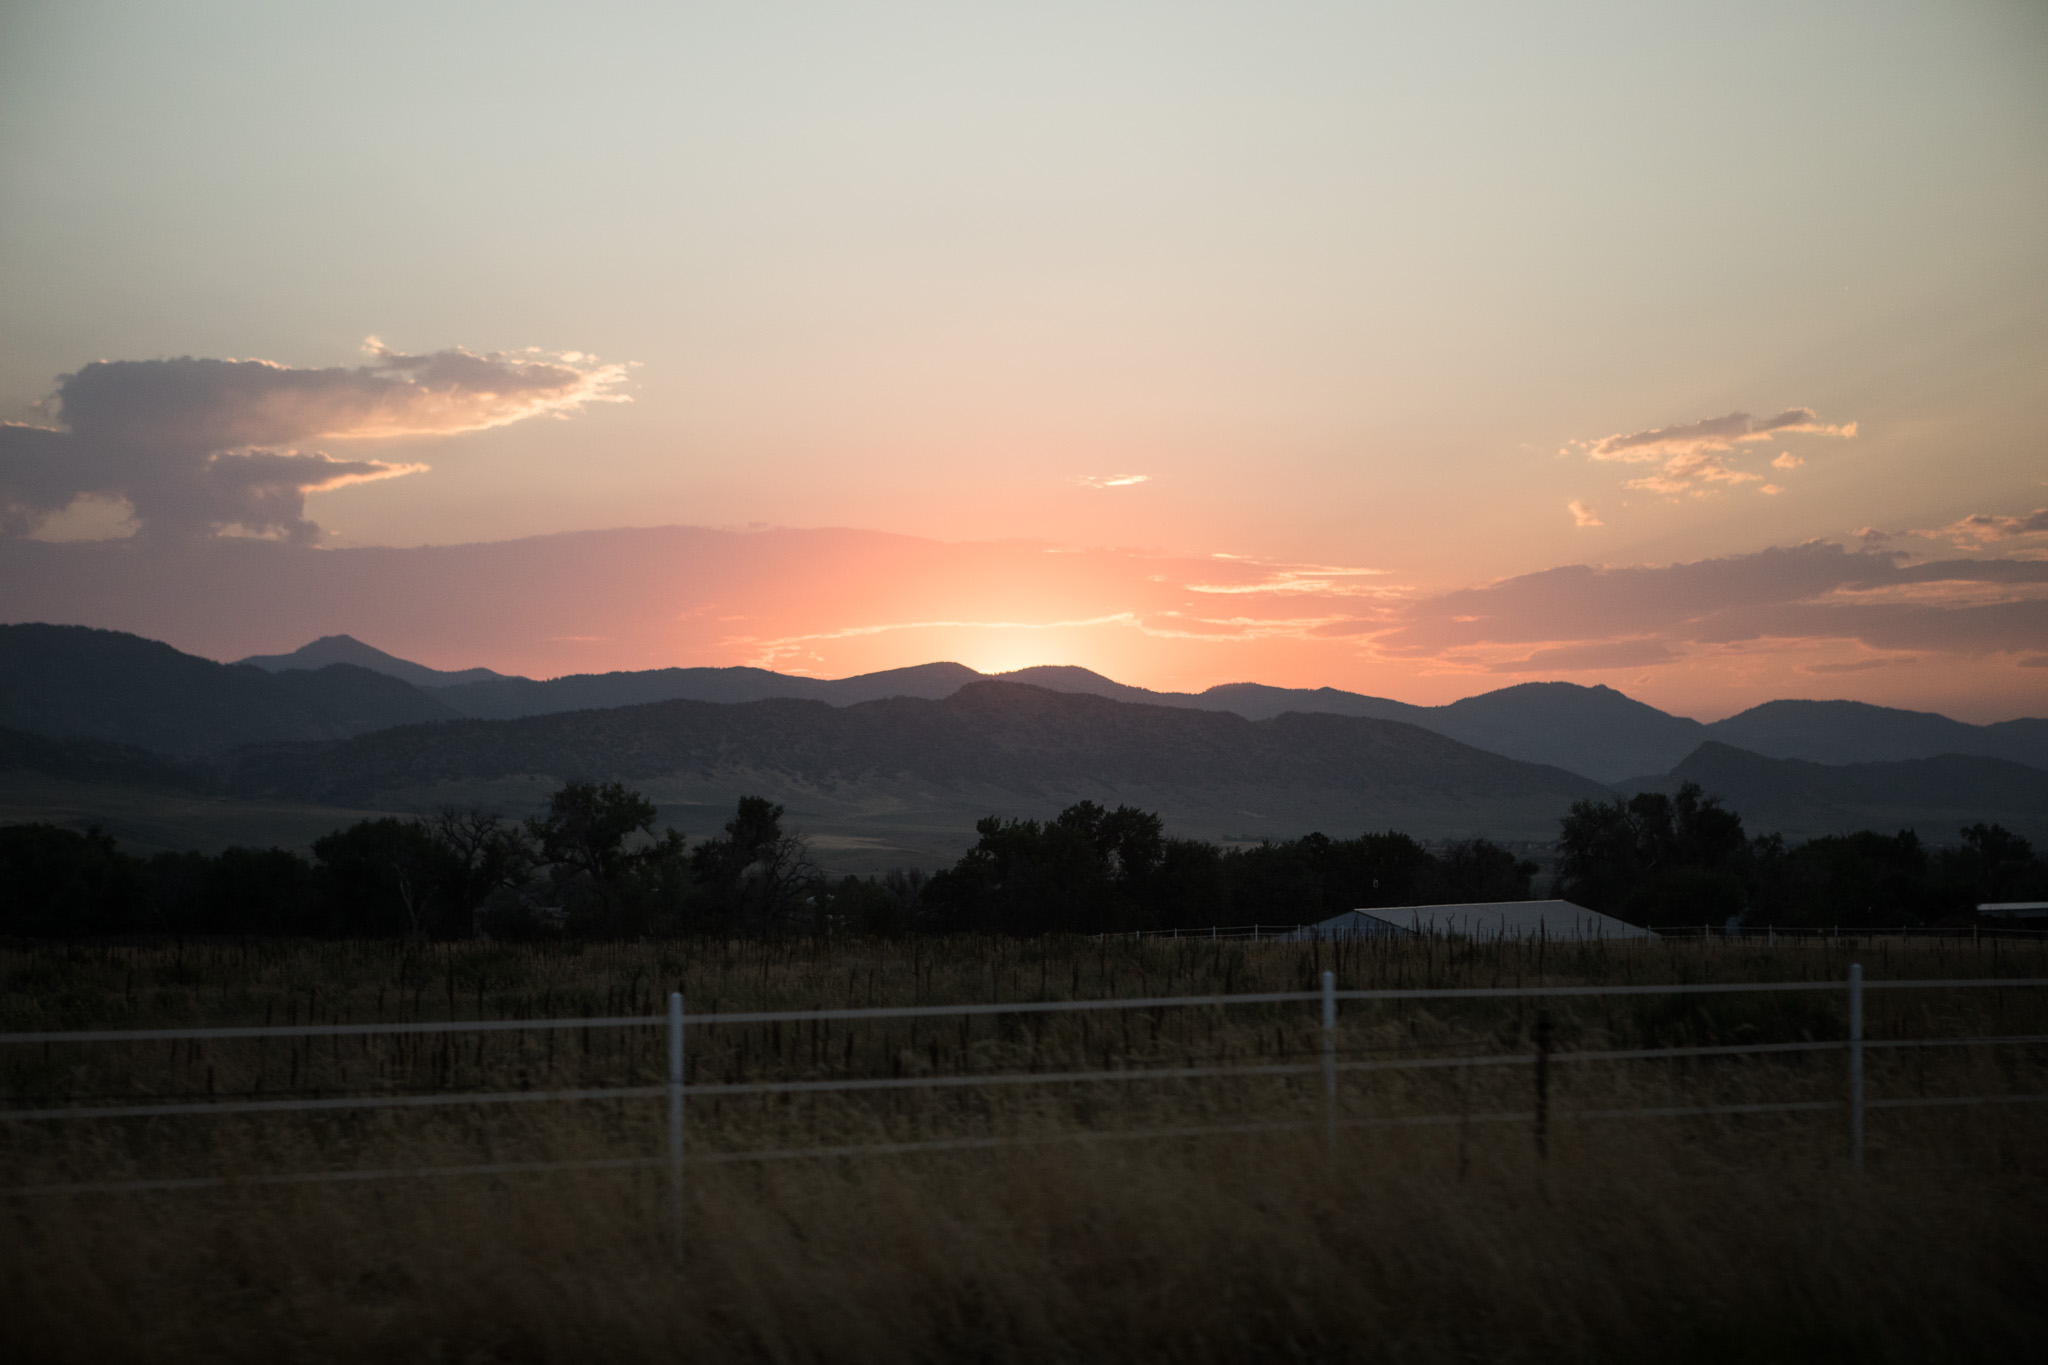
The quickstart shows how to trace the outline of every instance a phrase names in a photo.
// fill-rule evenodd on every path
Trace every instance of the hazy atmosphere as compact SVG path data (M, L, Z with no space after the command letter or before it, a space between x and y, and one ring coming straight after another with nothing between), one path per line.
M2048 6L2037 0L1393 4L1367 0L533 3L0 0L0 1361L571 1365L1366 1365L1912 1365L2039 1358L2048 1314Z
M2038 397L2048 353L2048 16L2034 4L1803 5L583 6L9 5L0 21L0 417L0 616L123 628L224 660L343 631L428 665L532 674L741 663L824 677L945 659L988 671L1059 662L1161 690L1248 679L1439 703L1522 680L1596 681L1703 720L1776 697L1851 698L1987 721L2041 713L2048 690L2048 490Z

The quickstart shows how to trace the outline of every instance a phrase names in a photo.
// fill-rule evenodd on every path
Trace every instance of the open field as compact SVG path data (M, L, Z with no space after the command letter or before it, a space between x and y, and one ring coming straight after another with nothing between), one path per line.
M249 800L121 784L72 781L17 769L0 772L0 824L50 823L82 831L97 826L113 836L125 851L141 855L192 850L213 854L231 846L263 848L277 846L305 853L319 837L363 820L401 812L276 801Z
M571 1360L1472 1359L2006 1359L2048 1333L2037 1287L2048 1268L2048 1105L1874 1110L1866 1171L1849 1168L1842 1111L1705 1118L1585 1119L1584 1110L1842 1098L1844 1054L1836 1051L1553 1066L1548 1156L1532 1141L1530 1069L1521 1065L1345 1074L1335 1152L1319 1135L1320 1083L1297 1075L690 1100L685 1255L674 1259L659 1171L629 1170L8 1198L3 1273L15 1306L0 1323L11 1358ZM671 942L555 946L253 943L21 946L0 949L0 1031L650 1014L679 986L696 1012L1305 990L1329 967L1345 988L1840 980L1860 960L1871 980L2048 976L2043 944L1872 941L1270 945L1194 939ZM664 1140L658 1099L428 1109L0 1123L10 1184L656 1156ZM651 1085L666 1073L661 1030L637 1028L8 1048L0 1060L5 1106ZM697 1086L783 1079L1285 1063L1320 1055L1315 1007L1294 1002L1217 1008L692 1028L689 1079ZM1560 1060L1597 1049L1839 1041L1845 1034L1841 992L1558 998L1544 1003ZM1527 1053L1539 1002L1491 999L1345 1004L1338 1047L1346 1062ZM2048 989L1869 991L1870 1039L2048 1034ZM2048 1047L1872 1049L1872 1098L2048 1092ZM983 1149L832 1160L738 1160L765 1149L946 1139L1016 1139ZM1284 1131L1113 1141L1137 1129L1277 1124Z

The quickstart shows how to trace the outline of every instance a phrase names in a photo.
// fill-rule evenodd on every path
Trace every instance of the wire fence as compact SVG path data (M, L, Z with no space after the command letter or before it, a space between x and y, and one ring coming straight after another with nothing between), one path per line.
M2022 1106L2048 1102L2048 1093L1866 1098L1865 1054L1880 1050L2048 1046L2048 1033L1866 1039L1863 1004L1869 991L2000 990L2048 987L2048 977L1866 980L1858 963L1840 980L1621 985L1337 989L1333 972L1322 972L1320 990L913 1006L687 1013L681 992L670 994L665 1015L195 1028L43 1031L0 1034L0 1046L201 1042L213 1040L616 1029L661 1029L667 1039L666 1083L548 1090L467 1091L111 1104L75 1103L0 1111L0 1123L29 1125L110 1120L645 1100L665 1100L666 1153L631 1157L60 1183L0 1188L2 1195L79 1195L460 1176L505 1176L553 1171L663 1169L670 1192L670 1217L680 1238L686 1166L911 1155L1062 1142L1091 1143L1321 1130L1333 1155L1339 1130L1465 1124L1530 1124L1542 1152L1552 1123L1775 1114L1837 1114L1846 1120L1846 1156L1859 1168L1865 1157L1865 1112L1933 1107ZM690 1032L736 1026L1231 1007L1316 1005L1320 1015L1320 1055L1313 1061L740 1081L685 1081ZM684 1123L687 1100L744 1096L845 1094L1051 1086L1139 1085L1239 1078L1321 1078L1320 1120L1216 1124L688 1153ZM1534 1050L1451 1056L1343 1059L1338 1048L1339 1008L1344 1003L1431 1001L1544 1001L1577 998L1729 995L1740 993L1843 994L1846 1006L1846 1035L1840 1040L1565 1050L1552 1047L1548 1012L1538 1011ZM1723 1057L1828 1054L1845 1057L1841 1099L1552 1110L1548 1081L1553 1067ZM1339 1078L1349 1075L1528 1067L1536 1100L1533 1109L1447 1114L1346 1116L1339 1110Z
M1926 926L1794 926L1707 924L1661 926L1652 932L1657 937L1746 939L1774 944L1778 939L1842 939L1858 941L1889 937L1971 941L2048 939L2048 927L2027 927L2042 921L2017 922L2008 920L2000 922ZM1259 941L1293 940L1317 935L1318 924L1256 924L1131 930L1096 937L1131 939L1201 939ZM1408 937L1419 932L1394 921L1387 921L1390 933ZM1348 931L1323 931L1321 937L1349 937ZM1500 937L1514 939L1522 935L1503 932Z

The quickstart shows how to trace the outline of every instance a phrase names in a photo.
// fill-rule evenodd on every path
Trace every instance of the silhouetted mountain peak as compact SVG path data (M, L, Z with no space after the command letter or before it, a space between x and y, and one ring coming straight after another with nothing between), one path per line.
M273 673L300 670L313 670L336 664L347 664L406 681L418 687L442 687L500 679L506 676L482 667L451 671L439 670L394 656L345 634L325 635L288 654L250 656L237 662Z
M455 713L407 682L348 662L273 674L254 666L225 664L183 653L168 645L122 632L42 625L0 626L0 724L42 736L99 740L183 756L213 753L241 744L270 740L333 739L397 725L452 718Z

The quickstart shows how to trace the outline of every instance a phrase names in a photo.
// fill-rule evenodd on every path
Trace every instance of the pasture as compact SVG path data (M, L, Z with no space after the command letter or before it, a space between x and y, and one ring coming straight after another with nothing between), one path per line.
M2048 1045L1903 1043L2048 1035L2048 987L1886 990L1881 981L2048 978L2042 941L1692 939L1600 944L911 938L664 941L530 945L267 941L0 947L0 1032L526 1020L499 1031L14 1044L0 1050L0 1092L10 1113L468 1094L478 1102L404 1107L6 1119L3 1345L14 1359L841 1360L1637 1359L2006 1357L2045 1334L2048 1106L2011 1100L2048 1091ZM1841 990L1343 1001L1332 1041L1342 1070L1332 1111L1318 1070L1326 1040L1314 1002L906 1018L706 1023L705 1014L1314 991L1326 969L1343 991L1842 981L1853 961L1868 975L1865 1162L1848 1160ZM667 1045L659 1020L671 989L689 1002L687 1165L678 1248L665 1166ZM763 1086L895 1080L900 1089L788 1092ZM636 1094L522 1103L480 1097L616 1090ZM539 1022L597 1016L647 1024L544 1029ZM1684 1057L1601 1059L1595 1053L1687 1048ZM1100 1080L1101 1072L1224 1073ZM820 1158L816 1147L890 1149Z

